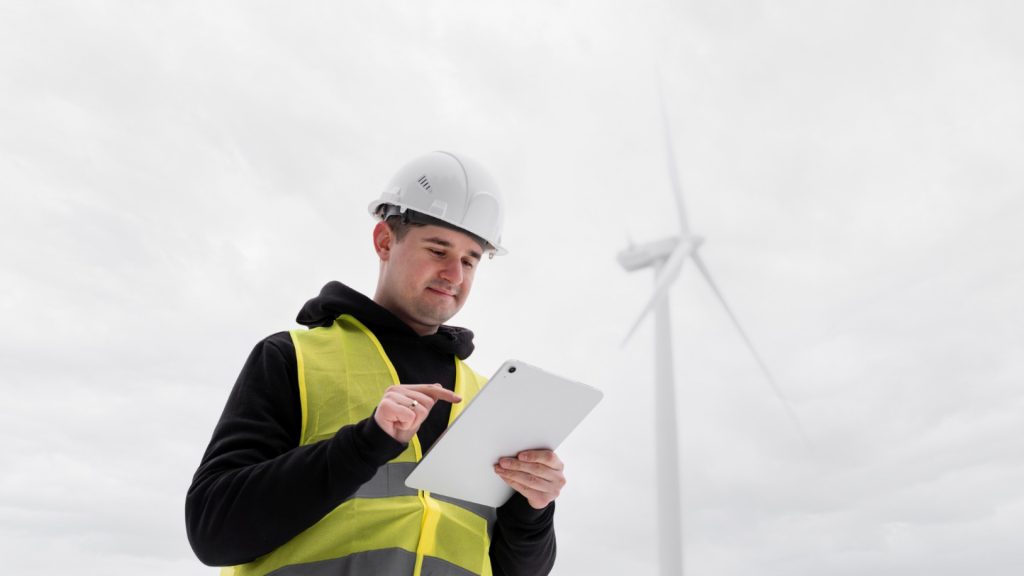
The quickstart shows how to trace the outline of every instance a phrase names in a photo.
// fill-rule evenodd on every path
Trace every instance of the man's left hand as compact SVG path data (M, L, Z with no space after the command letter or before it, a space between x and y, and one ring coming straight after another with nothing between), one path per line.
M525 497L531 506L536 509L542 509L556 499L566 482L563 463L552 450L528 450L519 453L515 458L507 457L501 458L494 468L496 473L510 486Z

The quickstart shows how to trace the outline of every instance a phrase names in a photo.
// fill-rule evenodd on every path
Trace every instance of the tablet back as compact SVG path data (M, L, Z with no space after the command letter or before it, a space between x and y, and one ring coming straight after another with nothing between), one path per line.
M603 396L602 392L590 386L562 378L520 361L508 360L495 374L439 439L407 478L406 486L497 508L512 495L513 491L492 469L500 457L515 455L526 449L555 449L597 404Z

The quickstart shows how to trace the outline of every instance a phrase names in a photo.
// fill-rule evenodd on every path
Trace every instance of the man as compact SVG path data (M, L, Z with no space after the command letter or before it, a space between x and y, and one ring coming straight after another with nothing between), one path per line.
M435 151L402 167L369 211L382 220L373 228L373 244L380 262L377 288L372 300L335 281L303 306L296 320L310 329L277 333L261 341L249 356L232 391L186 498L186 525L192 549L204 564L226 566L225 574L324 575L376 574L389 575L548 574L555 559L554 501L565 482L560 459L552 451L532 450L499 460L494 470L516 493L497 510L405 487L405 476L486 380L462 363L473 352L473 332L444 324L464 306L483 254L505 253L500 244L504 212L500 193L485 169L465 157Z

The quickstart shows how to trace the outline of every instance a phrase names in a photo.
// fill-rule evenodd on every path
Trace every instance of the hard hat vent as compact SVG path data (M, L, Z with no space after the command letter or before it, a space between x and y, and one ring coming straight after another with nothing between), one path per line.
M420 185L426 192L431 193L432 191L431 185L429 181L426 176L427 175L423 175L417 180Z

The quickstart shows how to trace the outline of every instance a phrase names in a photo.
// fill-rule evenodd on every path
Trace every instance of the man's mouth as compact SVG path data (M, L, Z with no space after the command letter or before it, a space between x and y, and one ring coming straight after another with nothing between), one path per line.
M442 295L454 298L456 296L456 292L433 286L428 286L428 290L433 291Z

